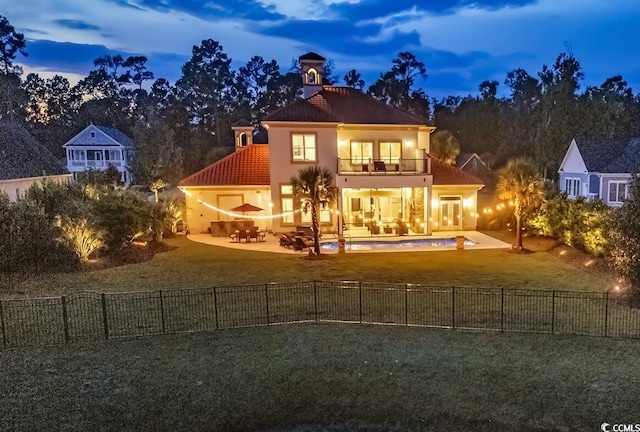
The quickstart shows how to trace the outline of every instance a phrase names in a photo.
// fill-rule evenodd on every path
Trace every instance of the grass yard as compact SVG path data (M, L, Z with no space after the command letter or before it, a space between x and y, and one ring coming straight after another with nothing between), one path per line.
M462 332L413 328L335 324L301 324L116 341L100 344L0 351L3 378L0 382L0 423L3 431L77 431L100 430L139 431L408 431L596 431L602 423L638 423L640 369L634 366L640 354L640 342L584 337Z
M319 259L309 259L304 253L297 256L231 249L195 243L183 237L166 240L175 250L157 255L148 262L95 271L49 274L23 282L16 291L0 293L4 298L58 295L83 290L91 290L109 292L227 286L271 282L286 282L304 280L356 280L378 282L416 283L434 285L478 286L550 290L607 291L613 283L544 251L523 255L512 254L505 250L480 250L359 254L325 255Z

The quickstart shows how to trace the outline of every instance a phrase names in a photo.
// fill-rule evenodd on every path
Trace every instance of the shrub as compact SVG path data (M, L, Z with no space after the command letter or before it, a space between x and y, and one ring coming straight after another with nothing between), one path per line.
M94 205L96 226L104 232L104 244L111 252L116 253L129 244L135 239L148 233L151 228L153 220L152 213L152 204L147 201L145 197L135 192L115 189L103 189L96 197Z
M617 209L612 216L610 234L612 248L611 249L611 258L613 266L617 273L627 281L636 295L640 295L640 179L636 176L632 181L630 187L630 199L626 200L621 208Z
M546 200L541 207L527 222L530 229L538 234L556 238L568 245L597 256L609 254L608 228L612 209L602 202L588 202L582 198L569 200L564 193Z

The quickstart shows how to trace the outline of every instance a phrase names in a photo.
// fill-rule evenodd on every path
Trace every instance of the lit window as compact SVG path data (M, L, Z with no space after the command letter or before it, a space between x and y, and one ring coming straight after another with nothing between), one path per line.
M281 185L281 195L293 195L293 187L290 185Z
M315 134L292 134L292 159L295 161L316 161L316 138Z
M351 141L351 162L354 164L360 164L369 163L373 156L373 142L361 142Z
M331 211L329 206L324 207L320 206L319 213L319 223L331 223ZM309 205L307 213L303 210L301 213L301 224L312 224L312 217L311 208Z
M379 148L380 146L380 159L386 163L399 163L401 156L401 142L381 142Z
M294 215L289 212L293 212L293 203L294 201L292 197L288 197L286 198L282 198L281 202L282 204L282 212L285 213L289 213L291 214L284 215L282 218L282 222L285 224L293 224L294 222Z
M627 198L628 186L626 181L610 181L609 184L609 197L608 201L611 203L620 204Z
M317 71L313 68L309 68L307 72L307 83L310 84L317 84Z

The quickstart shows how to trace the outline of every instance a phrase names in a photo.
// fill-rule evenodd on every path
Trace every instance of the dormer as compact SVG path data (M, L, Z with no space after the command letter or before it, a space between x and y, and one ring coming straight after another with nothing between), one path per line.
M303 96L305 99L316 93L322 89L322 72L324 68L325 58L313 52L310 52L299 57L299 61L301 70L303 86Z
M239 120L231 127L234 132L236 150L237 150L253 143L253 127L248 121L244 120Z

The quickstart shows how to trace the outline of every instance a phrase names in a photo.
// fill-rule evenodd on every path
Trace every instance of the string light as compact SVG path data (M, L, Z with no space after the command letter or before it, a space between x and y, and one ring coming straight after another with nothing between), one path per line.
M259 220L274 219L293 215L302 211L300 208L296 210L273 215L258 215L252 216L231 212L226 210L220 209L196 197L197 202L213 210L232 217L241 218L254 219ZM185 194L191 197L195 196L187 190L182 190Z

